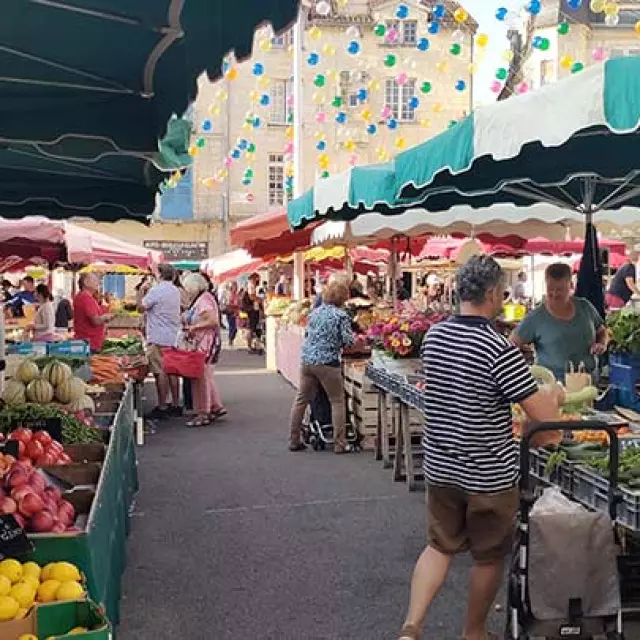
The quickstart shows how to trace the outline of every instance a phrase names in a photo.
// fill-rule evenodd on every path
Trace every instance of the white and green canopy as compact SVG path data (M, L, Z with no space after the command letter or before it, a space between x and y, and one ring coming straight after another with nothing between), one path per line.
M428 210L439 211L459 203L470 203L479 208L506 201L524 207L534 202L547 202L579 211L592 211L640 204L640 138L637 133L640 122L640 57L615 58L538 90L481 108L449 130L397 156L395 160L395 196L419 201Z
M382 215L396 215L412 209L421 209L425 212L446 211L461 204L479 210L502 202L525 208L541 201L582 214L629 206L640 206L640 61L640 57L615 58L538 90L481 108L450 129L399 155L391 163L355 168L343 174L317 182L314 188L289 205L288 214L292 228L299 228L319 218L353 220L363 213L375 212Z

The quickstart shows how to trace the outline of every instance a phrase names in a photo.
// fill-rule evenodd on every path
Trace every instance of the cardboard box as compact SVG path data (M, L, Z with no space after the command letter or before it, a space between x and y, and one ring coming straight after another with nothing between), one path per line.
M110 640L112 636L112 629L110 623L93 602L85 600L46 604L38 604L32 608L24 619L5 622L0 623L0 640L17 640L22 634L32 634L39 638L60 640L65 638L74 639L97 640ZM70 636L68 632L77 627L83 627L89 630L85 633L75 633Z

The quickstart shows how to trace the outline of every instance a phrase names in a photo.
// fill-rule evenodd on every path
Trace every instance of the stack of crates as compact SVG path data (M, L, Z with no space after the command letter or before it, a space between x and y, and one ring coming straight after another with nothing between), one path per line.
M620 354L612 354L610 357L610 375L609 380L611 385L615 392L615 401L617 405L637 411L640 411L640 355Z

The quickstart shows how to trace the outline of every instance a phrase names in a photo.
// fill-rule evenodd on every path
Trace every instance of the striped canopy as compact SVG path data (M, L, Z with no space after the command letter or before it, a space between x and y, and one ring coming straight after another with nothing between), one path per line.
M452 128L397 156L392 163L354 169L333 178L318 181L314 188L290 204L288 214L290 225L295 229L323 217L349 221L364 213L374 211L383 215L393 215L417 208L432 212L445 211L459 204L481 209L499 203L508 203L521 207L544 202L581 213L630 206L640 206L638 127L640 123L640 57L615 58L538 90L480 108Z

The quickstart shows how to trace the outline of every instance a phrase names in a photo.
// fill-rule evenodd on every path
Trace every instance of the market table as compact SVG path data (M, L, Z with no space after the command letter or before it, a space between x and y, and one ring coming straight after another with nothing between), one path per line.
M376 444L376 459L383 461L384 468L393 468L393 481L406 482L409 491L415 491L424 477L421 467L422 456L420 427L419 432L413 431L412 411L422 413L422 395L414 383L408 380L406 376L415 377L420 365L419 360L407 359L393 366L394 371L389 369L389 363L379 360L372 360L366 368L366 375L373 384L378 394L378 406Z
M34 559L42 565L64 559L77 565L86 577L89 595L95 601L103 606L110 621L115 626L119 620L119 603L121 592L121 578L125 567L126 555L126 541L130 525L129 518L134 497L138 489L137 463L135 450L133 420L134 414L134 385L128 382L116 413L110 431L110 437L95 494L89 513L85 531L77 534L41 534L30 536L35 545Z
M300 369L300 356L302 345L304 338L304 328L296 325L292 325L280 324L277 330L276 357L276 364L278 372L292 385L297 389L300 381L299 377Z

